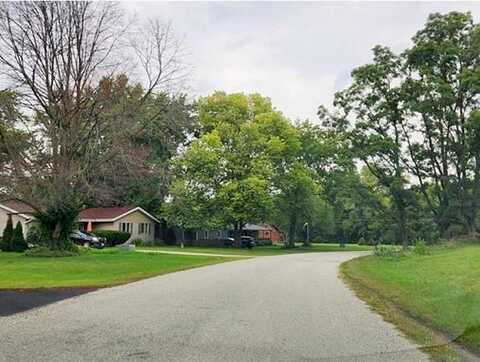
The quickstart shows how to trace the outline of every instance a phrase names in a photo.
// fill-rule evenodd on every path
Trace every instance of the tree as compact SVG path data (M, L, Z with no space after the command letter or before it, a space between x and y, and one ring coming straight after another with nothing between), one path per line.
M7 189L7 194L27 202L36 210L35 215L51 242L50 247L62 249L71 247L68 235L82 204L98 191L103 191L105 173L115 173L120 157L132 164L143 164L149 152L136 146L131 132L141 132L143 126L130 127L130 115L141 111L154 90L166 89L171 84L181 81L185 69L181 61L181 44L175 39L170 25L163 26L156 21L141 30L127 27L120 9L115 3L75 2L13 2L0 5L0 68L11 88L18 90L14 111L1 114L0 134L3 168L0 189ZM145 86L140 97L127 112L110 115L104 107L108 101L100 79L111 79L113 73L123 65L144 71ZM25 133L25 141L19 144L18 132ZM134 65L127 59L137 59Z
M430 15L425 26L413 37L413 46L404 53L407 78L403 85L405 98L412 121L406 131L411 136L407 143L410 154L410 172L417 178L422 193L435 217L437 223L442 234L446 235L450 226L461 225L466 232L474 232L476 228L475 222L478 211L478 203L473 194L478 187L480 169L477 164L478 153L469 141L473 136L469 132L474 130L468 126L472 122L479 105L480 26L474 23L470 13L451 12L443 15L436 13Z
M275 200L275 207L277 215L276 219L278 220L280 225L285 225L288 232L288 247L294 247L297 240L299 226L311 220L314 212L316 203L319 193L319 188L311 176L309 171L301 163L297 163L286 173L281 177L278 186L280 191Z
M335 105L343 110L346 123L350 121L351 125L346 131L353 147L353 152L362 160L369 170L388 191L392 199L395 213L395 220L398 226L397 239L404 247L408 247L406 201L406 169L403 145L405 141L404 136L405 118L402 106L402 92L399 85L402 78L401 61L388 48L380 47L374 47L374 63L354 69L352 73L353 82L349 88L337 94L335 100ZM342 131L346 125L342 124Z
M251 223L265 221L272 212L272 193L279 170L285 167L286 161L298 145L298 137L294 128L281 114L273 108L270 100L259 95L229 94L217 92L210 96L200 99L198 103L199 121L204 133L199 139L194 141L176 161L177 177L171 189L172 200L166 207L166 215L176 215L186 227L233 227L236 241L239 245L242 230L246 223ZM183 205L190 205L187 211Z
M10 240L10 250L16 252L22 252L28 249L28 246L24 238L22 224L18 221L17 224L13 232L12 236Z
M14 230L13 229L13 225L11 216L9 216L7 220L6 226L3 232L0 247L1 251L12 251L11 248L11 241L13 234Z

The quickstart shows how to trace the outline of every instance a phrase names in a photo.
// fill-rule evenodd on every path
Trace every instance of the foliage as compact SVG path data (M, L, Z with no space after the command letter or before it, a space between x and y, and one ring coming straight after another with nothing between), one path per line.
M414 241L413 253L420 256L425 255L429 255L430 253L430 251L428 247L426 242L422 239L418 239Z
M44 238L47 247L53 250L65 250L70 251L75 249L74 245L70 238L70 235L75 226L78 213L78 207L75 202L65 199L61 201L57 201L43 210L38 210L33 214L35 218L39 223L39 227Z
M11 251L11 241L13 234L13 225L11 217L10 216L7 220L6 226L4 230L3 231L2 237L0 245L0 250L5 251Z
M22 252L28 249L28 246L24 238L22 224L18 221L10 241L10 250L14 252Z
M70 250L73 246L68 237L79 209L86 204L97 202L112 205L133 200L156 210L165 195L165 174L169 170L166 159L176 151L176 146L190 136L190 120L182 118L190 107L183 96L167 96L165 92L184 79L186 69L180 58L182 48L170 26L153 21L141 29L126 18L121 8L114 3L72 2L14 2L0 5L0 71L4 76L5 90L0 90L0 189L2 193L26 202L35 209L35 216L47 237L46 242L50 248ZM144 82L132 86L128 85L128 75L115 73L119 63ZM117 189L125 199L117 197Z
M387 258L398 258L406 255L406 253L405 249L390 245L379 245L375 247L374 251L374 255L378 257Z
M315 209L317 199L320 191L318 186L312 177L308 169L300 163L296 163L286 172L278 178L278 187L280 191L275 198L276 220L276 224L283 226L285 230L288 230L288 244L291 248L298 239L298 232L301 226L312 220Z
M276 185L276 177L282 172L299 148L299 142L296 130L280 113L274 109L269 99L256 94L248 95L217 92L210 96L200 99L198 103L199 122L204 133L199 139L193 141L183 154L175 160L177 178L170 189L171 201L163 209L164 215L169 222L184 228L209 228L233 226L237 243L244 224L266 221L272 213L272 193Z
M26 240L27 244L33 245L36 246L43 246L47 245L47 237L38 224L33 223L30 227L27 233L27 237Z
M124 243L130 238L131 234L127 232L122 231L110 230L96 230L92 233L99 237L104 237L107 241L107 245L112 246L113 246Z
M25 256L32 257L44 257L51 258L49 257L55 258L78 256L79 252L74 250L76 249L69 250L51 249L45 246L36 246L36 247L29 249L25 252Z

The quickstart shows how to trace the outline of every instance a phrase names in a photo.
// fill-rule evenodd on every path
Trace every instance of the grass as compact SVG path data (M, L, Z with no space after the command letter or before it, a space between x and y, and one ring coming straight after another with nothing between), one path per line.
M459 247L443 247L433 248L431 255L394 258L382 258L371 256L354 259L342 265L341 270L342 274L361 298L365 300L375 309L409 335L421 343L441 343L442 336L476 353L480 353L480 245L464 245ZM438 357L446 352L439 347L434 353ZM429 333L429 330L442 332L441 334Z
M258 246L250 250L249 249L227 248L201 247L184 247L183 249L178 246L145 247L138 248L140 249L151 250L155 250L172 251L215 254L240 255L245 256L264 256L288 254L315 252L346 251L365 251L372 250L372 247L368 246L362 246L355 244L347 244L346 248L342 248L337 244L315 243L310 247L297 246L297 248L287 249L277 245L269 246Z
M133 253L119 251L115 249L108 249L99 251L90 251L80 256L72 257L47 258L43 257L28 257L18 253L10 253L0 252L0 289L50 288L55 287L101 287L121 284L158 275L228 261L233 259L220 257Z

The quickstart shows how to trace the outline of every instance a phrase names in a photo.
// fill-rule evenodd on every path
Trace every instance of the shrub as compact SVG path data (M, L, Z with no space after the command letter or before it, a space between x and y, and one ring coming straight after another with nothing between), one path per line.
M24 238L22 224L18 221L10 241L10 247L11 251L18 252L22 252L28 249L28 246Z
M364 245L373 246L377 244L377 242L371 239L366 239L363 237L362 237L358 240L357 244L360 245Z
M0 250L7 252L7 251L11 251L11 239L13 235L13 225L11 217L9 217L7 221L6 226L3 232L2 237L2 241L0 245Z
M110 230L96 230L92 233L99 237L104 237L107 241L107 245L112 246L113 246L124 243L125 242L130 238L131 234L127 232Z
M136 246L143 246L152 245L153 243L145 241L139 238L137 238L133 240L132 239L131 244L134 244Z
M428 247L426 242L422 239L418 239L414 241L414 244L413 253L417 255L426 255L430 254L430 251Z
M68 250L52 250L45 246L38 246L33 248L26 251L24 255L31 257L67 257L78 256L79 252L78 251Z
M46 243L47 238L40 227L39 226L34 224L29 229L27 233L27 236L26 241L28 245L38 246L41 245L47 245L47 241Z
M376 247L374 251L374 255L378 257L393 258L398 258L406 255L404 250L400 247L391 245L387 246L388 245L380 245Z

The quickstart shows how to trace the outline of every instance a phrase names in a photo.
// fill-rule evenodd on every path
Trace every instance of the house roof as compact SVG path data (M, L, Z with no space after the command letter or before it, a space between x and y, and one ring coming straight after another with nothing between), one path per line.
M151 219L157 222L161 222L156 218L147 212L143 209L139 207L131 207L110 207L90 208L82 210L79 214L79 221L84 222L92 221L95 222L113 222L133 212L138 211L142 213Z
M80 211L79 215L79 219L113 219L126 213L135 208L133 207L99 207L97 208L88 208Z
M30 219L35 210L29 205L23 202L13 199L9 199L11 200L5 200L1 202L0 203L0 208L2 208L11 214L17 214L21 216L26 219Z

